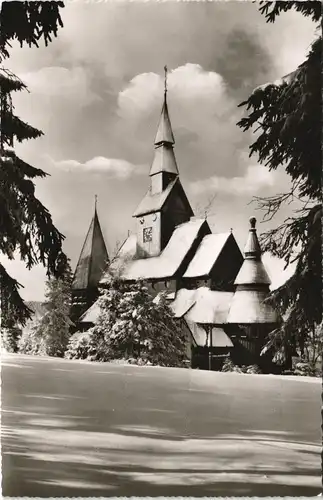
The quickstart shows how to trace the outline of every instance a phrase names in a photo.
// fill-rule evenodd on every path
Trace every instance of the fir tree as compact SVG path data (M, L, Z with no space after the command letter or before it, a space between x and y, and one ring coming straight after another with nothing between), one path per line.
M22 335L19 344L20 351L25 353L42 354L59 357L63 356L70 336L70 328L73 324L70 318L72 273L68 263L60 278L52 278L47 281L47 289L45 294L46 300L46 312L40 320L33 327L31 331Z
M66 263L66 258L62 251L63 236L54 226L50 213L35 196L34 180L47 176L45 172L28 164L18 157L13 149L14 141L20 142L42 136L42 132L23 121L15 114L12 102L12 93L27 90L23 82L3 66L0 69L1 129L0 140L0 251L10 259L17 255L25 262L28 269L39 263L43 264L46 268L48 276L59 276ZM40 39L44 40L47 45L52 35L56 36L58 28L62 23L59 10L65 5L59 1L38 2L27 2L13 1L11 2L2 2L0 14L0 64L9 56L10 41L17 39L22 47L24 43L37 46ZM31 312L24 303L19 293L20 286L14 278L10 276L0 261L0 281L1 319L2 327L10 327L17 323L24 324Z
M85 334L76 334L71 340L67 353L67 357L78 357L78 352L81 356L95 360L128 359L133 361L165 366L182 366L186 356L186 334L179 323L175 319L162 294L156 300L150 295L144 283L140 282L129 285L117 277L111 277L111 281L101 295L98 301L100 312L96 325ZM89 348L85 357L84 343L86 338Z
M272 293L269 299L285 319L281 327L273 332L268 346L274 345L283 359L290 364L292 350L296 347L304 354L304 346L310 338L314 338L322 319L321 283L322 279L321 256L321 219L322 215L321 194L321 170L322 166L321 145L321 81L322 37L318 36L314 41L306 59L294 72L282 78L280 82L267 84L257 88L247 100L241 104L247 107L248 115L237 124L244 130L251 130L256 126L257 138L250 148L250 156L256 154L260 163L265 164L270 170L285 169L292 180L289 192L266 198L256 198L260 208L265 210L265 219L271 220L283 205L296 199L301 208L276 228L265 233L260 237L263 249L286 261L286 266L291 262L296 261L296 269L293 275L287 282ZM293 1L287 2L277 1L275 2L261 2L260 11L266 16L267 22L274 22L280 13L293 9L312 19L315 24L322 20L322 2L315 1L303 2Z

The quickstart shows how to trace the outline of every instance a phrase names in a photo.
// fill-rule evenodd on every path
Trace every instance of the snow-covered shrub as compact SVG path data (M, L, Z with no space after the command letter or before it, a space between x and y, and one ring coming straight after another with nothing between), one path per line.
M149 293L146 286L141 282L129 285L117 277L111 275L111 280L107 283L107 287L102 293L99 299L100 312L95 326L89 331L90 337L84 337L86 340L70 340L67 356L85 356L85 342L91 343L91 359L106 361L112 359L125 359L136 363L166 366L182 366L186 357L186 334L174 317L172 312L162 295L156 302ZM88 359L90 353L86 350Z
M230 359L231 358L227 358L224 363L222 368L222 372L233 372L251 374L260 374L261 372L259 366L255 365L250 365L246 366L246 365L239 366L234 364Z
M1 340L2 346L7 352L11 352L12 353L17 352L19 339L22 333L20 329L16 328L1 328Z
M85 359L93 361L98 360L106 361L110 358L104 355L104 348L95 334L93 328L85 332L77 332L72 335L69 340L65 354L65 358L70 359Z
M36 322L29 328L24 329L22 334L18 342L18 351L23 354L38 355L46 355L46 344L45 340L42 336L41 332L39 328L39 324L40 323Z
M230 358L228 358L224 361L221 372L232 372L243 373L241 368L234 364Z

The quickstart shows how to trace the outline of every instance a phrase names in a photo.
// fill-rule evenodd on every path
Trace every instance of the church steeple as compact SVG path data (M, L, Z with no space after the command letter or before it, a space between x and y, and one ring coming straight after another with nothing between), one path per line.
M175 142L169 115L167 101L167 66L164 67L165 75L164 100L158 127L155 139L155 153L150 172L150 177L160 174L158 178L152 178L152 190L155 192L159 192L167 187L170 181L179 175L178 169L173 149Z
M97 212L97 198L95 195L95 201L94 214L84 242L78 262L75 271L72 284L72 288L75 290L85 290L97 287L100 279L108 261L108 254L102 232Z
M159 255L167 244L176 226L190 220L193 212L180 181L179 174L173 148L175 142L168 111L167 98L167 67L165 66L165 77L164 100L155 140L155 150L150 172L150 186L145 196L133 214L137 221L137 257L153 257Z

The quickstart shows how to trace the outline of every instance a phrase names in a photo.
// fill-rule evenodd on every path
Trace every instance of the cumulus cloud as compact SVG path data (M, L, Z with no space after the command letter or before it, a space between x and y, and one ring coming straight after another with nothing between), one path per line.
M119 179L126 179L133 175L141 175L147 172L147 166L143 165L135 165L123 159L111 158L107 158L101 156L95 157L83 163L72 159L57 161L51 160L52 164L58 169L71 173L77 173L81 172L90 174L93 173L107 174L111 177Z
M191 191L195 194L206 193L211 191L235 195L256 195L263 190L269 191L274 187L282 187L282 181L288 182L287 176L278 172L271 172L265 167L258 165L249 165L246 170L243 176L228 177L216 176L217 175L190 184Z
M172 114L180 114L182 123L188 125L187 120L192 128L196 127L196 118L205 119L205 115L214 116L216 112L229 110L234 104L226 93L226 87L222 76L213 71L206 71L198 64L188 63L169 71L167 83L169 99L172 105ZM162 75L153 73L144 73L135 76L123 90L118 94L118 114L124 118L133 118L137 120L142 120L144 114L149 113L159 105L163 94L164 80ZM195 121L191 120L194 115Z
M80 67L73 67L69 69L62 67L53 66L55 67L45 67L33 72L23 73L18 74L27 86L30 92L42 96L64 98L74 102L81 102L85 105L92 103L93 101L100 100L99 96L95 94L91 91L89 77L84 68Z

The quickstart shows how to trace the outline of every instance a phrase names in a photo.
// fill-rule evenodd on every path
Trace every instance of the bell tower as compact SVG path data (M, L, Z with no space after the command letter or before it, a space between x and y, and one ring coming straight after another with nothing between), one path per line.
M138 258L150 257L159 255L168 242L176 226L189 220L193 212L179 179L179 173L173 147L175 142L168 110L167 97L167 66L165 66L164 97L162 109L154 144L154 156L149 175L150 179L150 188L132 216L137 219L137 254Z

